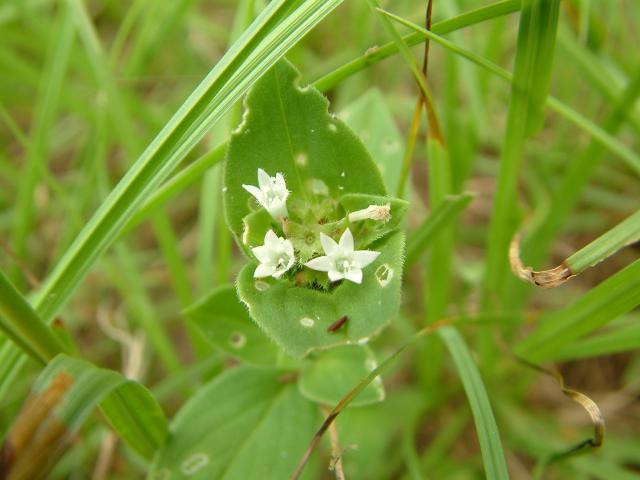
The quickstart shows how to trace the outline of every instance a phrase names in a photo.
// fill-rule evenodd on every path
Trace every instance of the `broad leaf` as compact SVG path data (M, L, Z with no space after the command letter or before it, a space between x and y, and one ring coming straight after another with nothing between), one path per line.
M247 367L239 367L226 372L198 391L194 397L185 405L172 422L170 439L157 454L152 465L150 479L201 479L212 480L283 479L288 478L313 435L319 419L317 408L299 394L294 384L284 382L277 372Z
M327 197L336 199L347 193L386 194L381 175L362 143L344 123L329 113L327 99L311 86L302 87L299 83L299 74L289 62L281 61L259 80L246 98L243 122L234 133L228 148L225 164L225 210L230 228L239 240L242 235L244 217L251 213L252 197L242 188L242 184L257 185L257 171L260 167L273 176L277 172L283 173L292 197L296 196L306 199L321 195L326 187Z
M359 382L378 365L370 349L365 346L347 345L319 353L316 358L311 359L303 370L298 383L301 393L306 397L316 402L327 405L335 405ZM385 394L381 378L378 377L368 386L351 402L349 406L360 406L372 404L384 400Z
M378 89L371 89L346 107L340 112L339 116L360 138L366 146L383 176L384 183L388 191L394 192L398 189L403 161L404 141L385 99Z
M289 355L299 358L314 350L352 343L365 343L391 321L396 315L400 305L400 287L404 237L402 233L398 232L371 245L371 249L381 252L380 256L366 268L362 284L344 282L329 292L295 286L283 281L272 279L253 279L255 264L251 263L245 266L238 277L238 289L240 296L247 304L252 317L264 331L276 341ZM338 330L334 332L327 330L344 316L348 317L346 323Z
M282 60L258 82L246 98L244 120L231 139L226 156L224 198L228 224L248 256L253 257L252 248L261 246L268 229L292 242L297 262L280 278L254 279L256 264L245 266L238 279L238 292L257 324L291 356L300 357L313 350L349 343L365 342L395 317L399 306L404 235L396 230L408 206L404 201L388 197L379 171L361 142L344 123L329 113L327 100L313 87L301 87L298 82L299 74L291 64ZM363 268L363 284L355 284L345 280L330 284L326 273L315 271L303 266L309 259L324 255L320 240L321 233L337 239L348 227L352 232L357 250L373 250L381 253L374 263ZM288 192L286 220L279 219L280 214L266 211L242 185L258 186L258 169L263 169L270 176L283 173ZM370 207L389 207L390 218L380 219L349 220L349 214ZM329 327L345 315L349 318L346 327L337 332L326 331Z
M250 364L259 365L275 365L277 356L277 349L275 344L261 332L249 316L246 307L240 303L235 288L230 285L217 288L186 311L186 314L207 341L227 353Z

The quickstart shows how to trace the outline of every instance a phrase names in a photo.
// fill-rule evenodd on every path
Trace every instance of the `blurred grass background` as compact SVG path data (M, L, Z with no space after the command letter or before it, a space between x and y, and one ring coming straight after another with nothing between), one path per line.
M160 2L150 0L70 2L81 7L67 9L50 0L25 0L0 3L0 237L4 246L0 266L26 294L37 286L124 173L254 14L237 10L254 2L180 0ZM215 286L231 282L244 261L235 247L221 217L219 164L123 235L95 266L60 316L84 358L120 371L126 363L120 344L109 336L109 321L130 332L143 332L144 362L136 373L155 392L169 414L174 413L204 378L210 378L231 362L222 353L213 353L186 328L181 310ZM389 400L379 406L348 410L341 425L348 478L418 478L421 470L431 478L480 478L482 465L468 407L443 345L431 337L416 351L404 354L386 379ZM627 249L556 290L537 290L510 278L501 293L500 324L464 329L494 406L512 478L529 478L538 456L561 450L590 435L591 425L583 410L563 396L552 379L519 365L506 353L533 328L542 313L560 310L638 257L638 246ZM488 232L509 102L508 84L434 44L431 48L429 82L454 164L453 190L476 193L455 231L451 301L445 306L447 316L479 311ZM562 186L572 161L579 156L594 165L568 214L550 237L551 249L524 241L524 258L540 268L551 267L637 210L640 197L637 174L611 153L591 143L587 133L547 109L543 129L526 143L518 197L532 225L546 222L563 200ZM634 1L604 2L565 0L561 3L559 32L551 76L551 93L634 150L639 146L640 107L633 96L625 106L619 125L610 126L613 104L640 75L640 66L635 46L640 39L640 4ZM640 368L638 311L612 320L596 337L573 342L544 359L558 361L568 385L593 397L607 418L608 437L601 451L549 467L544 478L640 479ZM366 2L345 2L287 55L310 82L390 39ZM402 56L396 55L359 72L325 92L339 114L372 88L380 89L404 138L418 91ZM498 17L446 37L511 71L515 57L518 14ZM425 322L424 271L430 260L424 259L406 273L403 313L388 335L374 343L381 358ZM90 478L106 428L95 418L51 478ZM412 162L413 213L408 228L415 229L430 206L424 139L420 135ZM37 370L33 364L0 401L0 431L6 432ZM214 128L186 160L191 162L228 138L240 118L238 108ZM109 478L136 478L142 475L140 462L121 446ZM492 2L470 0L434 1L434 22ZM425 14L423 1L383 3L387 9L420 25ZM369 146L381 131L373 131L362 139Z

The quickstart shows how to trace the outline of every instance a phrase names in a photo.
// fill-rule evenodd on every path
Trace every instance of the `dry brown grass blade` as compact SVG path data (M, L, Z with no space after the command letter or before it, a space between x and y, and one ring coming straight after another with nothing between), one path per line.
M552 269L539 271L532 270L532 267L524 266L520 256L520 234L516 234L511 242L509 250L509 259L511 268L514 274L520 278L526 281L542 288L553 288L563 284L569 279L576 275L564 262Z
M52 464L64 450L70 439L66 438L68 430L53 414L56 406L73 383L73 378L65 373L59 373L50 383L46 390L37 394L32 393L21 410L0 451L0 478L10 480L32 480L44 478Z
M554 369L548 369L519 357L516 357L519 362L531 368L548 375L555 379L564 395L582 406L588 414L594 427L594 433L593 437L587 439L565 450L553 455L546 460L546 464L553 463L566 458L593 448L598 448L603 444L605 435L605 420L600 409L596 403L586 395L578 391L566 387L562 374L558 371Z

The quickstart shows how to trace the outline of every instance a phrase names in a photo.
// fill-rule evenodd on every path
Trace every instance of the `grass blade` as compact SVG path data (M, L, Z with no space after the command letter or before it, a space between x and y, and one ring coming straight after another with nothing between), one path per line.
M56 113L63 88L63 82L66 72L73 43L74 32L71 14L69 8L61 8L59 15L59 26L53 30L52 35L56 40L52 42L45 69L41 78L34 121L31 130L30 141L28 145L26 162L21 173L16 203L14 207L14 218L11 242L13 248L18 258L25 259L28 252L26 242L31 227L34 214L33 196L41 171L45 167L48 155L48 146Z
M44 364L59 353L64 352L66 349L51 328L42 321L27 301L11 283L5 275L0 270L0 329L24 351L37 361Z
M541 271L535 271L530 267L524 267L519 254L519 240L517 234L512 243L510 257L512 269L517 276L535 285L545 288L555 287L561 285L569 279L581 273L585 270L601 262L621 249L640 240L640 209L638 211L593 241L570 256L557 267L553 269Z
M509 477L498 429L484 384L464 340L454 327L446 326L438 330L438 334L447 347L455 364L462 382L472 411L485 468L486 477L490 479L508 479Z
M518 177L526 139L530 133L538 111L542 108L544 97L536 85L539 78L548 78L551 65L548 59L540 57L540 53L549 50L549 45L554 42L555 29L560 1L524 0L521 15L516 56L506 128L501 155L498 178L487 242L487 257L486 264L483 303L485 307L495 302L495 296L503 286L508 268L508 254L509 244L517 226L517 220L519 216L517 194ZM555 22L553 28L549 27L549 22Z
M596 146L605 148L624 161L632 169L640 175L640 156L615 138L609 131L608 127L603 128L583 116L572 108L555 98L550 96L546 101L548 107L561 115L591 136ZM424 37L428 38L474 63L506 81L513 82L511 73L494 63L438 35L389 12L381 10L387 16L419 33ZM624 112L623 106L627 107L634 102L640 90L640 71L622 95L616 107L617 116ZM580 165L584 171L586 163ZM574 170L579 171L578 166Z
M128 380L117 372L99 368L88 362L62 354L53 359L39 377L5 441L3 449L14 454L6 458L0 458L0 471L8 473L8 478L44 478L60 456L70 444L77 432L96 406L100 405L116 432L137 452L146 458L150 458L163 442L168 433L168 426L162 410L148 390L138 383Z
M518 345L517 353L521 356L537 363L544 360L550 360L561 354L563 347L573 341L599 328L636 307L640 304L640 259L636 261L607 279L565 308L545 316L540 322L540 326Z

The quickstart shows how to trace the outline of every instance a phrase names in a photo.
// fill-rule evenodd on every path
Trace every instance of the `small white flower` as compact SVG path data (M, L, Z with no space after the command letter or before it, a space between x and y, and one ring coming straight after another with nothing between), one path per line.
M264 237L264 245L258 247L252 248L252 252L260 262L254 273L254 278L259 278L271 276L277 279L293 266L295 259L293 246L290 240L279 237L270 229Z
M342 279L346 279L359 284L362 280L363 275L362 269L371 263L379 256L380 252L364 250L358 251L354 251L354 240L350 230L346 229L337 243L327 235L320 233L320 239L325 255L312 259L304 265L318 271L328 272L329 281L334 282Z
M350 213L348 216L350 222L354 222L369 219L381 221L388 221L391 217L390 212L391 208L389 203L383 205L370 205L365 209L360 210Z
M282 173L276 173L276 177L271 177L262 169L258 169L258 179L259 187L243 184L242 187L255 197L258 202L265 208L274 219L278 220L283 217L287 217L288 213L286 203L287 198L290 192L287 189L285 181Z

